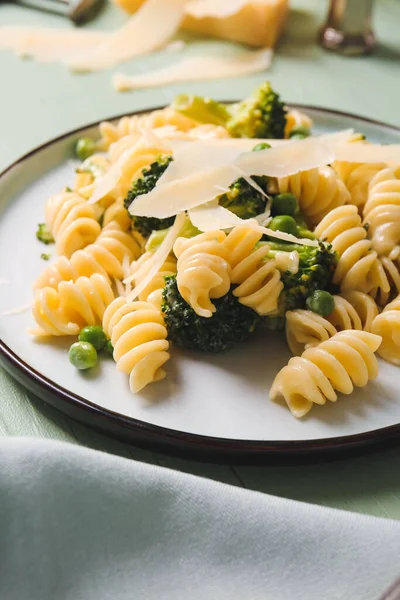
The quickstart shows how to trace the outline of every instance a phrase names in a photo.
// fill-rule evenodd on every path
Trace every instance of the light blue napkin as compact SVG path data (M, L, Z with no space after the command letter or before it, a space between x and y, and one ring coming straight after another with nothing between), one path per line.
M248 491L158 467L143 464L64 443L23 438L4 438L0 443L0 600L325 600L376 600L400 573L400 523L305 504Z

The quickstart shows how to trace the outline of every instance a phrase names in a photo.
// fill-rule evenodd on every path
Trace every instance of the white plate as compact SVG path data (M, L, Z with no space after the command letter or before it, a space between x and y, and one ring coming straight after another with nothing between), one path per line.
M349 396L340 396L337 403L314 407L307 417L301 420L295 419L285 405L271 402L268 395L273 378L290 357L282 333L259 332L255 338L224 355L210 356L173 349L166 380L150 386L134 397L130 392L126 375L118 373L112 360L103 359L91 372L81 373L69 364L67 353L71 338L47 343L34 341L25 331L33 324L30 310L18 314L0 317L0 356L5 368L37 394L77 419L134 442L187 453L207 454L212 458L227 456L246 457L257 454L298 452L363 444L398 434L400 421L399 369L380 360L380 378ZM50 142L21 159L0 176L0 314L31 302L31 283L46 265L39 254L53 251L36 240L35 233L38 223L44 221L44 204L49 196L72 182L76 163L72 158L73 145L80 135L95 135L96 126L88 126ZM400 130L352 116L319 109L305 108L315 122L314 132L321 133L352 127L366 134L372 142L400 143Z

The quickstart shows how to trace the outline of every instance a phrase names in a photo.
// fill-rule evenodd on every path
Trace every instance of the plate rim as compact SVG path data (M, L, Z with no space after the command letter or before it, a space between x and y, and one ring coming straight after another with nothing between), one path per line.
M336 455L342 450L354 450L387 442L399 437L400 431L400 423L361 433L334 437L299 440L251 440L217 437L191 433L154 424L104 408L70 391L43 375L22 359L0 338L0 363L10 375L19 381L37 396L64 414L92 428L106 433L132 444L182 456L188 458L229 461L235 459L252 460L256 457L313 455L318 456L322 453L329 454L333 451ZM35 147L18 158L0 172L0 184L3 177L17 166L48 147L85 130L98 126L103 121L117 121L123 117L138 115L165 108L165 104L122 114L95 121L65 132ZM400 127L352 113L313 105L297 103L288 103L288 107L304 110L314 110L331 115L356 119L383 128L400 133Z

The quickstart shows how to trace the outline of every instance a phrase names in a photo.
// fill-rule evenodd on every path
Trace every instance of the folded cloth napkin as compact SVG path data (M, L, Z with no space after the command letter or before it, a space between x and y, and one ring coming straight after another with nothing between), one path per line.
M63 443L22 438L3 438L0 447L0 600L330 600L376 600L400 573L400 523L310 505L240 489L163 468L148 465Z

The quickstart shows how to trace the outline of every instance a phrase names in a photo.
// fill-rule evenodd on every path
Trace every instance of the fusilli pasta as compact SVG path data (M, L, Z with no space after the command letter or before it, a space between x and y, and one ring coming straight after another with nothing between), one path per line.
M332 283L340 284L341 291L357 290L369 293L374 287L380 287L384 291L389 291L389 283L383 268L375 253L371 248L371 241L367 239L367 232L361 223L361 219L355 206L349 205L339 207L330 211L315 229L315 235L322 240L326 240L331 243L333 248L340 255Z
M38 336L52 336L77 335L83 326L101 324L105 309L115 298L110 284L107 278L97 273L88 277L80 277L75 281L61 281L57 289L45 287L35 292L32 308L32 312L39 329L32 332Z
M149 303L139 301L128 303L125 298L119 297L110 304L104 314L103 323L103 329L110 339L114 348L113 355L117 365L117 369L129 375L130 390L136 394L148 384L162 379L167 375L162 367L169 360L167 333L162 313Z
M286 312L286 324L285 329L287 342L292 354L296 356L301 355L304 350L327 340L338 332L336 328L324 317L309 310L298 309Z
M94 242L100 233L101 229L98 219L98 215L94 206L88 204L84 198L73 192L64 191L49 198L46 203L45 210L46 225L54 238L56 242L56 250L57 254L69 257L76 251Z
M338 207L348 203L350 199L350 194L344 184L331 167L327 166L326 167L316 168L278 179L279 190L281 193L290 192L294 194L298 199L300 209L308 223L311 226L318 224L329 212Z
M95 273L99 273L107 277L113 277L117 279L123 279L124 275L122 263L126 255L130 261L141 254L141 249L138 242L130 235L122 231L117 223L113 222L104 227L96 242L82 250L77 251L69 258L61 257L47 267L34 283L34 289L45 287L57 288L60 282L70 280L74 281L81 276L89 276Z
M146 301L152 304L157 308L161 310L162 296L166 276L177 274L177 261L175 256L170 255L164 263L158 272L142 291L140 293L138 297L139 301ZM131 268L131 274L135 276L133 280L135 287L139 284L147 274L152 265L151 259L154 255L150 252L146 252L137 260L132 263Z
M381 314L376 317L372 323L371 332L382 337L382 343L379 348L378 353L383 359L400 367L400 295L385 307Z
M368 199L363 210L364 224L368 224L368 233L371 240L373 249L380 255L385 255L396 259L400 252L400 168L397 176L394 170L389 167L378 172L371 180L369 186Z
M210 300L222 297L229 291L231 268L227 260L228 255L223 243L226 237L224 232L218 230L204 233L193 238L177 238L173 250L178 259L177 266L177 283L180 294L199 316L210 318L215 311L215 307Z
M314 404L324 405L328 400L334 403L337 399L336 391L345 394L350 394L355 387L363 387L378 375L378 365L374 353L378 350L382 337L363 331L342 331L315 347L309 348L299 357L292 357L287 366L280 370L273 383L269 396L274 400L282 396L294 416L303 417L308 413Z

